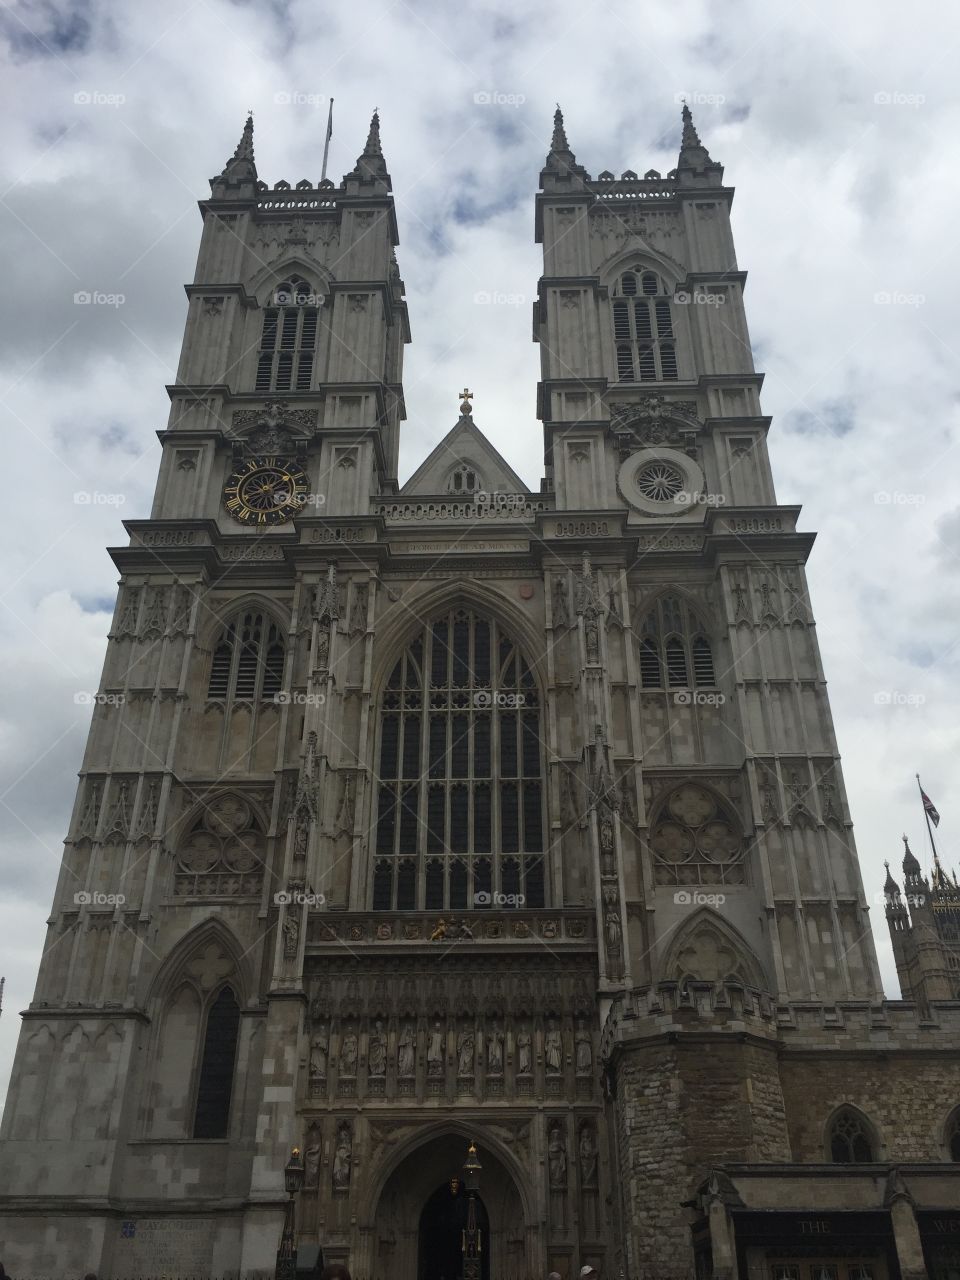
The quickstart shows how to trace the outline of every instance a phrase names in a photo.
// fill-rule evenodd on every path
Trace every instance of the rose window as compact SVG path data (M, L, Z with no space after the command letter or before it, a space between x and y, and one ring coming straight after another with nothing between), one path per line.
M650 501L663 503L672 502L684 488L685 478L681 471L670 463L662 460L656 460L645 465L636 474L635 481L636 487L642 495Z

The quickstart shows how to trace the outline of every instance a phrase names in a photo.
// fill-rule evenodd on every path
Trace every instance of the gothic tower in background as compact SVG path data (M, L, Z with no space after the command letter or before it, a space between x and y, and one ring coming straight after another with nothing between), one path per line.
M466 388L457 420L402 487L397 473L403 345L410 340L391 188L375 114L362 155L341 182L261 183L249 119L235 154L211 185L153 509L114 552L121 586L34 1000L26 1011L3 1124L0 1199L5 1264L16 1275L272 1274L284 1210L283 1168L295 1144L304 1162L296 1215L302 1258L318 1247L364 1280L434 1280L459 1274L465 1191L457 1176L472 1138L479 1149L483 1280L521 1280L555 1270L569 1280L589 1261L606 1277L746 1276L922 1277L960 1241L960 1223L937 1212L957 1206L960 1115L948 1054L959 1046L955 993L930 986L921 1005L883 1000L803 567L813 541L775 496L729 218L732 195L684 109L679 163L670 173L587 174L570 149L559 110L535 208L544 264L534 311L546 476L531 491L481 432Z

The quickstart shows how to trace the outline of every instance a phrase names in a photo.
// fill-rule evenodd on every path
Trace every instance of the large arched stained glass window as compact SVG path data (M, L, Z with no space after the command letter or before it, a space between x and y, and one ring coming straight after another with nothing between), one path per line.
M470 610L454 609L426 626L393 668L381 698L373 903L374 909L464 910L544 905L544 863L543 760L540 705L535 680L520 650L495 622Z

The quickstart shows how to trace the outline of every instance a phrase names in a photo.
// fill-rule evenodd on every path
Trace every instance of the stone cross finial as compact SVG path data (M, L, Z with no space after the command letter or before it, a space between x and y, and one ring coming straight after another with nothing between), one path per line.
M465 388L459 394L461 398L460 411L462 416L471 416L472 412L470 401L473 397L473 393Z

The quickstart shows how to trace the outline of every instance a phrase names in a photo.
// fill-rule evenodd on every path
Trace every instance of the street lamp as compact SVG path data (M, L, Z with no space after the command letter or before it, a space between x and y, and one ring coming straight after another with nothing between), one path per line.
M476 1202L476 1193L479 1188L479 1176L482 1171L475 1144L471 1141L463 1168L465 1176L465 1185L468 1192L468 1202L467 1225L462 1237L463 1263L463 1280L481 1280L481 1259L482 1243L477 1225Z
M277 1257L275 1275L276 1280L296 1280L297 1270L297 1252L295 1240L295 1196L302 1187L304 1179L304 1167L299 1147L294 1147L284 1169L284 1184L289 1197L285 1210L285 1220Z

